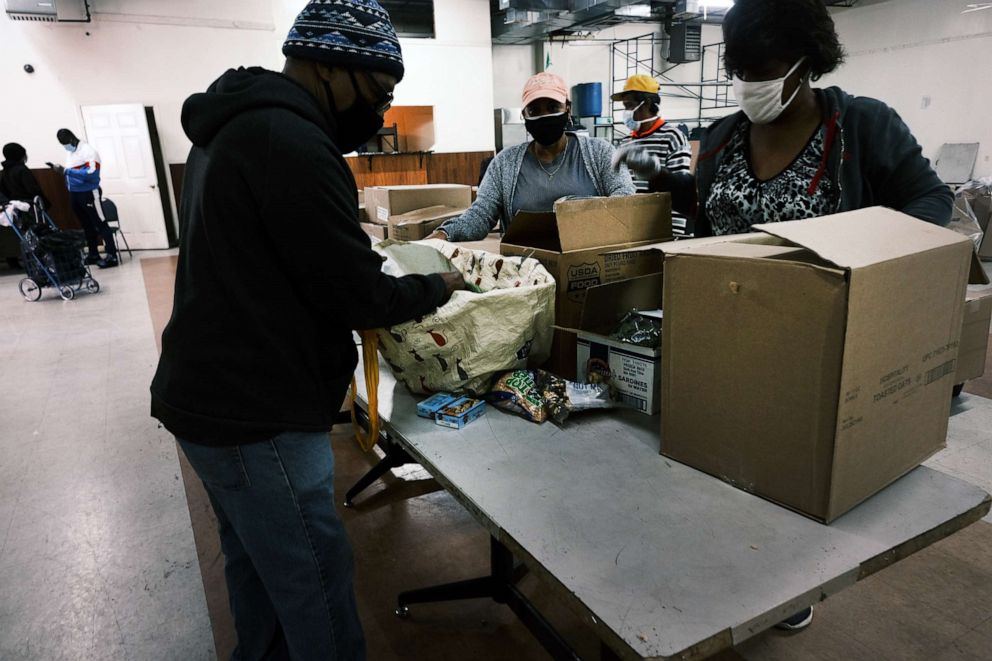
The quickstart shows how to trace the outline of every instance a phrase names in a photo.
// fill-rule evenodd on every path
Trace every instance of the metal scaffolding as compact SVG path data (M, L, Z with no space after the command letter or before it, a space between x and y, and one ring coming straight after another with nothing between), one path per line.
M666 35L654 33L614 42L611 49L611 95L621 91L627 78L638 73L647 74L657 79L661 85L660 96L666 98L690 99L696 102L697 113L691 117L668 118L670 122L695 124L703 127L711 118L710 112L736 107L736 101L730 98L731 84L724 74L722 64L724 43L711 44L702 47L700 62L670 65L665 59L670 40ZM610 102L612 123L609 127L609 138L615 143L627 135L627 130L618 119L624 108L621 102ZM677 82L667 73L688 66L699 67L699 82ZM601 125L596 128L608 128Z

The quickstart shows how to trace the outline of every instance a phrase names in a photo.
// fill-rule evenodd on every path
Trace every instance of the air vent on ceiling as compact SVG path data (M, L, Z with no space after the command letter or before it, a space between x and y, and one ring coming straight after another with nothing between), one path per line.
M90 15L87 0L5 0L6 13L11 20L34 22L90 22Z
M675 64L700 61L701 55L701 23L680 23L672 26L670 33L670 41L668 61Z

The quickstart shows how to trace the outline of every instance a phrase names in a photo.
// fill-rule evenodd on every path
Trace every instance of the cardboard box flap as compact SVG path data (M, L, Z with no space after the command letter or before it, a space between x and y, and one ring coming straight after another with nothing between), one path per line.
M725 242L699 246L690 252L697 255L755 258L772 258L785 259L808 252L806 248L800 246L786 245L788 246L756 244L739 242ZM686 253L673 253L677 255Z
M982 289L971 289L967 290L965 300L970 301L978 300L992 297L992 288L986 288Z
M692 252L706 246L729 243L745 243L778 246L785 245L782 240L764 233L754 232L745 234L716 236L688 239L681 239L677 241L667 241L637 246L609 252L604 254L634 253L655 251L661 254L670 255Z
M671 237L671 200L667 193L622 197L603 197L563 200L556 202L554 207L561 250L565 252L611 245L667 239Z
M434 220L445 219L461 215L465 211L459 208L445 205L436 205L389 217L390 224L397 225L415 224L422 223Z
M623 315L633 309L644 310L653 310L661 307L663 292L663 275L658 273L596 286L588 288L578 330L582 330L607 335L613 331Z
M842 268L855 269L970 240L962 235L947 229L883 207L873 207L854 211L811 219L754 225L755 229L808 248L824 259Z
M557 252L561 252L561 245L557 230L556 218L554 213L544 213L520 211L515 216L503 235L502 243L510 245L528 247Z
M555 203L553 213L521 211L515 215L503 238L503 243L558 252L569 252L599 247L664 240L671 238L671 209L670 196L666 193L623 197L601 197L561 200Z

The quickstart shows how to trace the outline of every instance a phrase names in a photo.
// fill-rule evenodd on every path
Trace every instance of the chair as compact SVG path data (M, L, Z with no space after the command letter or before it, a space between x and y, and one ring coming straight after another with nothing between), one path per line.
M111 229L113 234L116 252L120 255L121 253L118 242L118 235L124 244L129 257L133 260L133 255L126 238L120 227L119 217L117 208L113 201L107 198L102 198L101 203L105 221Z

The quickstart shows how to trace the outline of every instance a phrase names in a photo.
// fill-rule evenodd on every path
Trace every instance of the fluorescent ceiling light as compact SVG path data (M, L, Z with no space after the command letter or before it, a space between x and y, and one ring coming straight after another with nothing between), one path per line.
M727 9L732 7L734 3L734 0L700 0L699 5L706 10L715 9Z

